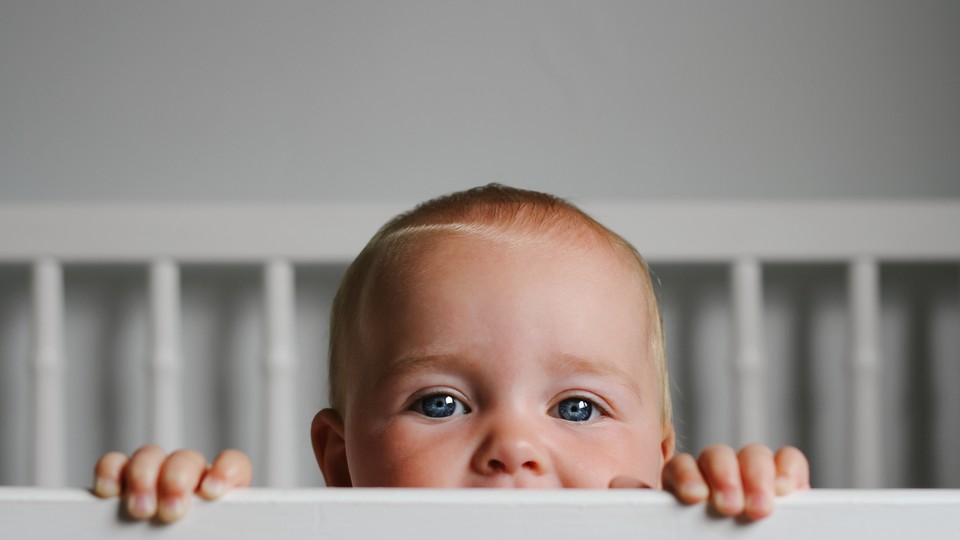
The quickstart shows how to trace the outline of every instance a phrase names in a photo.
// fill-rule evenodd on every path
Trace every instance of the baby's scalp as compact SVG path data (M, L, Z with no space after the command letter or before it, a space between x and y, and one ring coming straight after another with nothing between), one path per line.
M494 184L490 184L427 201L389 221L373 237L347 270L335 297L331 314L329 364L331 406L345 416L346 396L351 380L349 366L357 363L357 341L371 286L377 276L411 264L409 253L438 235L457 235L476 236L529 249L564 250L598 242L614 251L623 263L634 269L643 292L647 320L651 321L649 355L658 376L661 395L661 428L666 429L672 421L668 374L660 315L647 264L633 246L570 203L553 195Z

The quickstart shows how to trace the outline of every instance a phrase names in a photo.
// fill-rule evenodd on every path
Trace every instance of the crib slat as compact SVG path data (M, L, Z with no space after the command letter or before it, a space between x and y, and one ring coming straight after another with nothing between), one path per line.
M849 268L849 300L851 323L851 350L850 407L848 430L848 469L852 475L850 488L872 488L881 487L881 445L880 422L881 418L880 399L879 311L879 272L877 262L870 258L862 257L851 262Z
M148 407L150 422L150 439L169 451L181 447L183 443L182 408L183 397L181 376L182 366L182 357L180 339L180 300L179 267L175 262L167 259L153 261L150 268L150 312L151 350L149 375L151 391Z
M285 260L271 260L264 269L265 313L264 396L265 407L263 436L266 467L265 472L265 484L270 487L294 487L296 483L296 444L302 440L295 428L295 370L296 366L294 336L294 304L295 284L294 271L290 262Z
M735 353L734 364L737 437L739 445L765 441L766 405L763 376L764 368L762 329L763 298L762 291L762 269L758 260L751 258L741 258L732 265L732 286L735 327Z
M65 367L63 339L64 301L62 266L53 259L42 259L35 262L32 272L33 322L32 346L34 377L33 381L34 431L32 455L34 484L43 487L59 487L65 485L65 400L64 371Z

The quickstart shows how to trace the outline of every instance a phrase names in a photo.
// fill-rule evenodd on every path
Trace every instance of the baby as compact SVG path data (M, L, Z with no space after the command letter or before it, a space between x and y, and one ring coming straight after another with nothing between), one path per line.
M697 458L676 452L661 318L645 261L629 243L563 199L495 184L431 200L391 220L375 235L346 272L332 307L330 343L330 383L332 407L317 413L310 433L317 461L328 486L600 488L663 488L686 504L708 500L720 514L758 519L772 512L774 495L810 487L807 459L794 447L777 451L753 444L737 452L726 446L710 446ZM167 455L156 446L145 446L129 457L115 452L104 455L96 466L94 493L106 498L124 493L130 516L173 521L183 516L194 491L209 500L251 481L251 465L245 454L228 449L210 465L198 451L180 450Z

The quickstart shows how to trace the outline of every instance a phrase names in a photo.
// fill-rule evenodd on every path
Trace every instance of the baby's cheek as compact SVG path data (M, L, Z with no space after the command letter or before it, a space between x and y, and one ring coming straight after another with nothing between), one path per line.
M613 472L605 467L595 467L561 467L558 473L560 483L563 488L594 489L604 489L608 487L610 480L614 476Z
M652 487L657 487L659 476L659 442L653 443L632 430L625 430L620 426L615 426L610 429L601 429L569 446L567 452L562 452L559 458L561 464L558 470L562 484L567 487L602 489L610 487L610 482L616 477L627 477L635 479ZM576 451L570 451L573 446L582 446Z
M357 456L362 469L355 477L355 486L400 487L456 487L455 479L460 476L453 474L462 468L462 449L458 449L450 437L442 437L440 426L404 419L399 419L386 425L377 435L363 438L357 442L365 449Z

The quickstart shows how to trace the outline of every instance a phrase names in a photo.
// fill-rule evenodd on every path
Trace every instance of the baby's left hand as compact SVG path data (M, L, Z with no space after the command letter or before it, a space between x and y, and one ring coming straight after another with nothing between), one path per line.
M810 489L809 464L804 454L794 447L783 447L775 453L768 447L756 443L743 447L737 454L730 446L720 445L710 446L703 450L697 461L689 454L677 454L664 466L662 478L663 488L673 493L681 503L692 504L702 502L709 497L711 505L722 515L731 516L742 515L751 520L763 518L773 511L775 495L782 496L797 490Z

